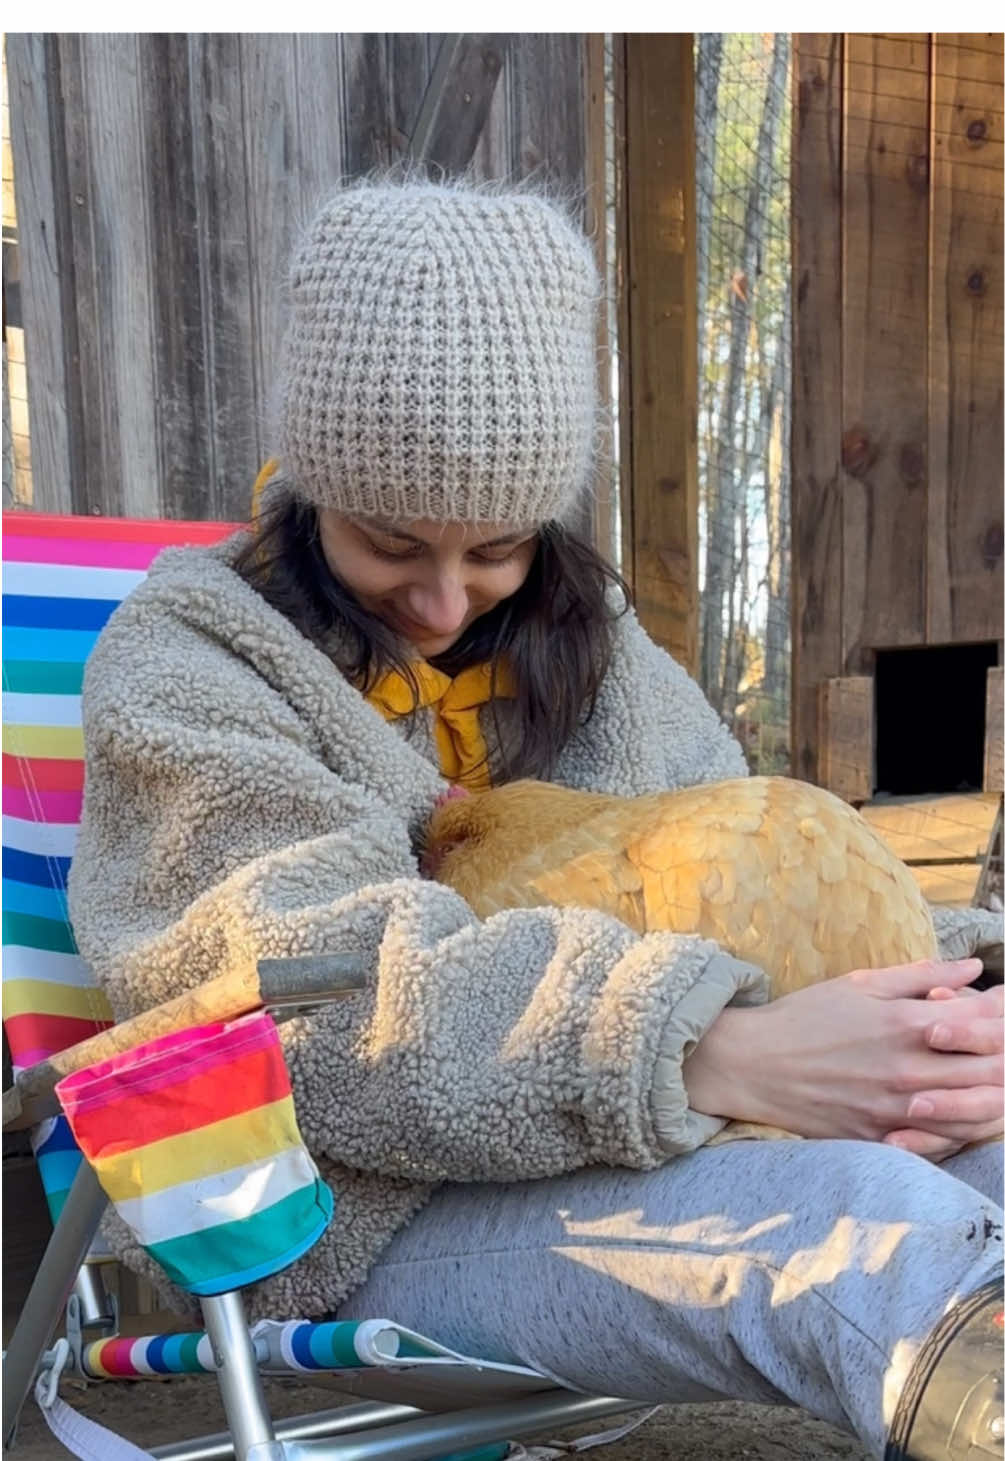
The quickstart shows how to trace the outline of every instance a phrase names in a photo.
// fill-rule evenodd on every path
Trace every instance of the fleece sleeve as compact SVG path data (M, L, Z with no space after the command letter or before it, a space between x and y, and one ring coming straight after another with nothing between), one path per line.
M658 1122L653 1111L654 1070L681 1011L680 1040L696 1038L726 1000L761 997L761 973L696 937L636 934L604 915L577 909L515 910L481 923L454 891L419 878L407 822L394 806L333 770L318 750L316 729L233 649L176 628L163 636L152 662L122 659L128 639L125 624L108 630L89 671L83 700L88 761L85 811L71 878L71 911L79 944L121 1018L252 959L339 951L361 954L369 978L365 990L282 1027L298 1114L309 1147L352 1169L418 1181L532 1178L598 1162L647 1167L692 1144L683 1091L675 1093L680 1122L667 1122L665 1088Z

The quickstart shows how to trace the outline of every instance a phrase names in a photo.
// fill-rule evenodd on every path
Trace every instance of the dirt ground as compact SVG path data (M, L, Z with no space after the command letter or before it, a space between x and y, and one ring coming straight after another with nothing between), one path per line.
M795 1410L733 1403L667 1407L631 1436L596 1453L611 1461L764 1461L866 1461L865 1451L851 1438ZM64 1386L65 1396L77 1409L141 1446L152 1447L224 1429L224 1422L213 1380L182 1379L165 1382L105 1384L76 1390ZM69 1453L53 1439L32 1399L24 1414L11 1461L63 1461ZM267 1388L274 1415L278 1418L332 1407L338 1402L332 1393L294 1382L268 1381ZM618 1423L613 1419L586 1429L598 1429Z

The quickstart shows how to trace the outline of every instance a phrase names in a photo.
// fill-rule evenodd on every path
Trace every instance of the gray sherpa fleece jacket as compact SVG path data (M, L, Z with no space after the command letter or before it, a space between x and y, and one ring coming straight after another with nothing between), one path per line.
M409 741L406 722L387 723L345 679L336 666L233 572L233 540L212 550L168 550L108 624L87 666L83 704L88 769L83 819L70 879L70 911L80 948L121 1019L251 959L344 950L361 953L371 976L365 991L281 1028L301 1130L336 1196L334 1223L309 1255L249 1294L252 1312L295 1315L330 1312L360 1283L391 1236L444 1180L517 1180L549 1176L598 1163L650 1168L707 1140L723 1123L689 1111L679 1067L684 1054L728 1002L766 998L762 972L695 936L638 935L604 914L578 909L514 910L479 923L459 894L419 877L415 839L444 788L424 711ZM562 754L556 781L624 796L745 774L742 755L693 682L628 613L617 621L615 654L594 715ZM117 1254L182 1304L115 1218L108 1225Z

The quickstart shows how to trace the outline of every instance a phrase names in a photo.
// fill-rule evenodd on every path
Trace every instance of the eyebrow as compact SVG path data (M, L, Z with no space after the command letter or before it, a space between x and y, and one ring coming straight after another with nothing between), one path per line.
M387 536L407 541L425 547L432 546L429 542L378 519L363 520L360 525ZM517 530L509 534L481 542L477 546L481 548L503 546L533 537L533 532Z

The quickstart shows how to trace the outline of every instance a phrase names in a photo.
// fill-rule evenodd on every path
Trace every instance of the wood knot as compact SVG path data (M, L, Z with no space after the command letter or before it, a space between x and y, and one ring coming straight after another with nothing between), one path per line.
M1005 529L1000 521L991 525L985 532L982 545L984 564L986 568L993 569L1002 557L1005 546Z
M675 477L665 476L659 479L658 484L660 491L665 494L671 494L679 491L680 485L679 481Z
M967 277L966 286L969 293L974 296L983 296L987 290L987 283L985 274L982 269L977 269L970 272Z
M899 457L899 468L901 476L908 486L913 487L922 482L925 474L925 456L923 450L915 443L904 443L901 447Z
M878 448L873 442L865 428L860 426L853 426L842 435L841 459L844 470L853 477L860 478L866 474L878 455Z
M968 125L966 131L967 140L972 144L979 145L987 140L988 132L988 128L986 120L982 118L971 121Z
M928 189L929 173L929 160L927 154L913 154L906 160L906 174L908 183L913 190L920 193L926 193Z

